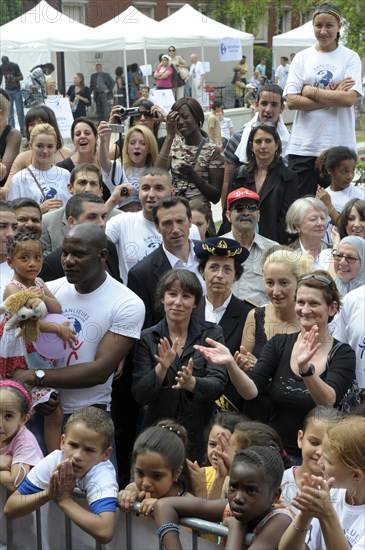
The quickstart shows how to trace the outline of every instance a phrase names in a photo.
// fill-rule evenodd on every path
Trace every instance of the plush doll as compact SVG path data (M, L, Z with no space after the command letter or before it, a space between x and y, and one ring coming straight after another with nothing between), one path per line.
M7 313L10 317L5 326L5 330L9 331L19 326L19 330L16 336L22 335L25 343L37 340L38 336L40 332L39 327L39 319L47 314L47 308L44 302L40 299L35 291L31 290L26 290L10 295L0 306L0 313Z

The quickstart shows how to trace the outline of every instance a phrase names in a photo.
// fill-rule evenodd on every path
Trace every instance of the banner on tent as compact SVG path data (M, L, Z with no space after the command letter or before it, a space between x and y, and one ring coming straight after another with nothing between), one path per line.
M219 53L219 57L221 62L232 61L239 61L242 57L242 45L240 39L230 38L223 38L218 43Z
M69 100L60 96L48 96L45 100L45 104L52 109L55 114L56 118L62 138L70 138L71 134L71 127L74 120L71 109Z

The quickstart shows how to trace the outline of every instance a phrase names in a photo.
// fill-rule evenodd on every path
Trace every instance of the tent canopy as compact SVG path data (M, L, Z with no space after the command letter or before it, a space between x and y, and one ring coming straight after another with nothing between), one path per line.
M21 16L1 27L1 50L10 52L33 51L63 52L72 51L87 51L91 49L104 50L116 50L124 46L124 40L121 35L116 39L80 23L57 11L44 0Z
M146 44L150 47L159 47L166 42L171 43L178 48L208 46L217 46L219 40L226 38L236 38L241 40L242 46L253 46L254 38L252 34L247 33L231 28L216 21L208 17L191 7L188 3L184 6L162 21L158 25L158 35L149 32L146 36Z

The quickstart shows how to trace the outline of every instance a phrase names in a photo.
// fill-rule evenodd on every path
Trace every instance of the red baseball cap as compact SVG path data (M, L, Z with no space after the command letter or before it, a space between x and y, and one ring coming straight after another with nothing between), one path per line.
M259 203L260 203L260 198L258 194L257 193L246 188L239 188L239 189L232 191L227 197L227 210L230 210L230 207L232 203L238 200L243 199L249 199L254 200Z

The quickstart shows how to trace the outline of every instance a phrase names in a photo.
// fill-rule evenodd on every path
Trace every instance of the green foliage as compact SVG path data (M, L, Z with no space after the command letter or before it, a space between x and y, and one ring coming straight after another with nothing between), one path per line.
M3 25L16 18L20 16L23 12L23 4L22 0L0 0L0 25Z

